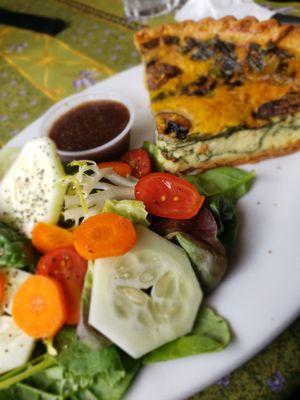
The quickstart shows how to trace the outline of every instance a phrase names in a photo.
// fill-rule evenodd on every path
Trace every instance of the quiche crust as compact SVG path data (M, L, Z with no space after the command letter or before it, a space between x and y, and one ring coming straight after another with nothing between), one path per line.
M299 29L289 25L280 25L276 20L272 19L260 22L256 18L251 16L238 20L232 16L226 16L218 20L209 17L196 22L189 20L180 23L166 24L153 28L145 28L139 31L135 35L135 44L140 51L142 44L153 39L162 37L164 35L181 35L186 36L190 35L194 38L204 40L209 39L217 35L224 39L229 39L234 42L243 44L253 42L260 44L265 44L271 41L276 42L287 35L292 30L291 36L294 36L294 32L300 32ZM293 46L297 46L296 41Z
M207 18L198 22L188 21L180 23L163 25L155 28L145 28L135 34L135 43L142 56L145 67L146 85L149 91L152 110L156 124L157 140L160 160L167 170L177 173L196 169L200 170L222 165L235 165L248 162L254 162L267 158L287 154L300 148L300 69L300 28L289 25L281 25L275 20L259 21L252 16L239 20L229 15L218 20ZM238 147L242 137L245 142L245 131L250 148L260 131L276 125L279 130L274 137L268 135L263 147L251 152L229 152L227 146ZM284 129L286 120L295 128L292 135ZM184 148L189 150L189 155L181 156ZM213 148L218 148L218 153L211 156ZM200 147L204 157L197 157ZM224 141L222 137L231 138Z

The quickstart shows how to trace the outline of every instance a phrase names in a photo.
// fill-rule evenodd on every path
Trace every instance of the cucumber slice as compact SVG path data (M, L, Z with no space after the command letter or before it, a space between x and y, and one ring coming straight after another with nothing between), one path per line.
M17 158L3 178L0 190L0 217L5 221L14 225L24 234L30 238L33 226L39 221L54 223L58 221L60 214L65 192L64 187L57 181L64 176L64 170L56 150L55 144L48 137L43 137L31 141L26 144Z
M0 316L0 374L7 372L13 369L24 365L30 359L34 346L35 340L27 335L20 329L16 326L14 322L12 317L8 316Z
M19 288L31 275L31 274L22 270L12 267L7 268L0 269L0 273L4 275L5 279L4 291L3 292L3 298L0 307L0 314L4 312L11 315L12 313L12 309L14 297L16 293Z
M164 344L190 332L192 328L202 297L202 292L188 258L182 249L144 227L136 226L138 240L134 248L123 256L100 259L95 260L94 275L89 316L89 323L131 356L137 358Z

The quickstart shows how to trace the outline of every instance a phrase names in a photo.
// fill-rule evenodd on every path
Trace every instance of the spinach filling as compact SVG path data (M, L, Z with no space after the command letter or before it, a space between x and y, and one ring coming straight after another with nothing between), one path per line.
M228 155L250 155L265 150L265 141L270 136L275 137L285 131L289 134L295 131L300 131L300 119L299 116L289 120L270 123L269 125L254 131L261 133L251 149L247 145L247 149L243 148L238 150L236 149L228 149L222 152L214 152L208 149L207 152L198 154L195 150L195 146L198 142L202 142L205 146L205 141L201 140L190 142L180 143L182 144L171 145L165 141L161 141L158 137L158 147L165 159L170 160L177 163L181 162L187 164L191 164L191 158L193 158L193 163L200 162L205 162L217 157ZM228 139L233 135L243 131L243 129L236 130L227 136L217 136L210 138L206 138L207 143L208 141L222 139ZM250 130L245 130L248 135ZM299 134L299 141L300 139L300 132Z

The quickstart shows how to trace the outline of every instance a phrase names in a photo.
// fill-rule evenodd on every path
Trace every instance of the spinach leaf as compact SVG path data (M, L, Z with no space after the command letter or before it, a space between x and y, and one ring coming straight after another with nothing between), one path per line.
M208 197L220 195L223 195L229 199L234 203L236 203L238 199L247 193L251 187L256 173L253 171L248 172L238 168L228 167L220 167L205 171L196 175L187 175L183 177L194 185L200 193Z
M192 332L189 334L164 345L148 354L143 360L144 364L148 364L163 361L186 357L203 353L222 350L227 346L230 341L231 337L230 329L228 323L220 316L211 309L207 307L201 307L197 316Z
M217 236L219 239L225 246L229 250L233 245L236 237L238 224L237 217L235 212L233 203L227 198L223 196L218 196L209 201L209 207L213 214L217 222L218 228Z
M30 240L26 239L13 228L5 223L0 221L0 267L13 267L18 268L33 267L36 258L36 254L31 244Z

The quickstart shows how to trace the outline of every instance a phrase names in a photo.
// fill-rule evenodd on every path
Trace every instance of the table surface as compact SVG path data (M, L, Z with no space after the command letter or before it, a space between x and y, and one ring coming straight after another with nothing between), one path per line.
M140 60L132 41L133 33L140 28L140 24L134 23L128 24L124 18L121 0L13 0L0 0L0 7L13 11L62 19L67 23L67 27L54 37L48 35L0 24L0 147L16 135L25 127L39 116L55 102L66 96L77 92L118 72L138 64ZM288 398L300 383L300 320L296 320L294 324L262 352L229 376L225 377L203 392L194 396L191 400L274 400ZM260 1L269 7L278 8L283 12L300 16L300 2L278 2ZM174 16L170 14L146 21L149 26L172 20Z

